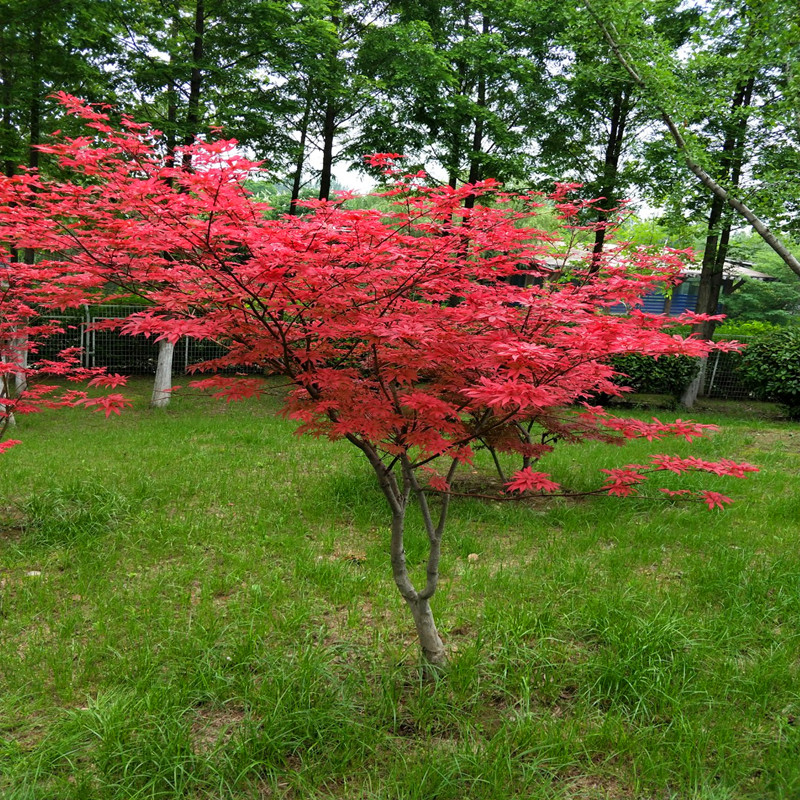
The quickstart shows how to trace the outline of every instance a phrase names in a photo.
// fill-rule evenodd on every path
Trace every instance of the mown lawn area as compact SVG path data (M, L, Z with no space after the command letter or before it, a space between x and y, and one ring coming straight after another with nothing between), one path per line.
M800 424L704 411L695 418L724 426L721 432L699 443L562 446L539 467L574 491L599 486L601 467L619 466L658 451L757 462L763 471L744 481L691 475L663 485L714 489L737 500L724 514L665 497L550 499L521 504L454 499L434 610L452 654L449 671L433 682L421 676L412 622L390 578L386 504L363 457L347 444L294 437L293 424L278 417L276 396L234 405L178 393L165 413L147 410L145 380L132 386L135 407L116 420L73 411L25 418L15 434L24 442L0 458L0 795L7 800L137 798L324 798L419 800L535 798L623 798L721 800L800 797ZM425 550L421 526L412 521L406 552L421 575Z

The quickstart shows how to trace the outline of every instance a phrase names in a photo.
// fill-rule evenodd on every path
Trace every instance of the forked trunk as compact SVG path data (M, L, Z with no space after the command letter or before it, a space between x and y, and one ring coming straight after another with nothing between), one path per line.
M420 598L413 600L406 598L407 604L413 617L422 652L425 662L436 667L446 666L447 661L447 655L445 647L438 633L428 598Z
M438 575L431 582L430 575L425 591L419 592L415 589L408 573L403 542L405 516L409 494L404 492L396 498L400 501L393 511L391 549L391 560L393 576L396 586L411 612L425 663L438 667L444 666L447 661L446 649L438 633L430 605L430 598L435 591ZM429 568L432 563L429 556Z
M417 480L414 471L416 467L405 452L398 457L401 467L401 480L385 464L372 444L350 433L346 438L363 452L368 459L378 479L379 484L392 512L390 555L393 578L400 594L410 609L418 636L423 657L427 666L442 667L447 664L447 653L436 626L430 606L430 600L438 587L441 540L446 521L450 497L449 492L441 495L438 523L434 523L425 490ZM412 494L418 503L428 537L429 545L425 584L419 592L415 587L408 572L404 547L405 517ZM446 478L448 484L452 484L459 462L453 459Z
M159 344L159 348L157 366L150 406L154 408L161 408L169 405L172 385L172 369L175 344L166 340L162 340Z

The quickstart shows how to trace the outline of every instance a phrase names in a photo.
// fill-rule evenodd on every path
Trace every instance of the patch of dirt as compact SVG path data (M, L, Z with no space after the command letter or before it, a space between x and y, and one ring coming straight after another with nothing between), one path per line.
M751 447L761 451L781 450L793 453L800 453L800 425L797 425L795 430L785 429L777 429L762 431L757 431L752 434L754 440Z
M614 776L584 775L577 775L567 778L566 783L567 792L564 796L573 800L627 800L635 797L639 800L645 800L641 795L637 795L631 790L627 788Z
M680 584L684 577L684 572L676 567L667 554L663 558L648 565L638 567L634 570L637 574L651 578L659 585L666 584Z
M0 506L0 541L18 542L24 534L24 523L25 519L23 514L16 506Z
M21 540L24 534L24 530L22 526L13 524L4 523L0 523L0 540L10 542L17 542Z
M243 709L233 706L215 707L207 707L203 706L195 710L196 717L191 726L192 741L195 752L200 755L206 755L225 745L232 735L235 729L245 719L245 713Z

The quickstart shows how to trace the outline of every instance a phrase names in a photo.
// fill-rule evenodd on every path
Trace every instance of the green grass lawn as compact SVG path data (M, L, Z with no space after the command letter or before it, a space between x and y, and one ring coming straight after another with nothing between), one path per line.
M737 500L724 514L662 498L545 500L526 505L454 499L434 611L452 655L449 672L434 683L421 678L412 621L392 583L388 559L388 510L365 461L350 445L293 437L291 424L275 416L275 397L226 407L211 399L177 395L165 413L146 409L146 383L133 385L137 405L118 420L72 411L25 418L15 434L24 441L0 460L0 796L8 800L135 798L366 798L393 800L544 798L697 798L800 798L800 425L704 412L698 418L725 428L704 442L562 447L540 467L572 490L598 486L600 468L643 460L650 451L753 460L763 471L744 481L702 475L676 479L674 485L715 489ZM425 543L421 527L412 519L407 548L410 563L424 573Z

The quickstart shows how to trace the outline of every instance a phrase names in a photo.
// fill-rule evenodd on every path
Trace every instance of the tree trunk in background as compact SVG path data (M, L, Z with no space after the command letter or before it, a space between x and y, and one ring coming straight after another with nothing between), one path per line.
M459 175L459 164L461 156L460 149L460 131L453 136L454 141L451 156L451 163L448 169L448 184L451 189L456 189L458 185Z
M167 340L161 340L159 344L159 349L157 366L150 406L154 408L160 408L165 407L169 404L172 386L172 368L175 345Z
M300 138L295 166L290 204L288 213L293 216L298 214L298 209L296 205L300 192L302 184L302 175L305 162L305 153L309 122L313 96L309 86L308 96L301 123L300 132Z
M484 125L484 118L483 113L486 107L486 74L481 73L478 80L477 101L478 112L474 123L474 127L470 160L470 169L468 177L468 184L475 184L483 178L483 174L481 152L483 147ZM464 209L470 209L474 208L476 197L473 193L465 199ZM489 22L485 14L482 18L482 31L485 36L489 33Z
M2 126L2 131L0 131L0 148L10 157L12 143L15 137L15 133L12 126L12 96L11 75L8 69L4 67L0 72L0 79L3 89L2 97L3 107ZM15 173L16 169L16 165L13 158L8 157L3 160L3 171L6 177L12 177Z
M595 234L591 272L596 272L600 267L600 257L603 251L606 237L606 224L609 211L617 205L617 184L625 130L631 109L631 104L626 92L620 90L614 94L609 134L606 144L602 181L600 189L600 197L605 198L598 204L597 227Z
M708 232L704 249L698 295L695 311L712 315L717 313L722 288L724 267L728 249L732 225L730 213L726 213L726 205L722 198L715 194L710 208L708 222ZM744 161L744 146L747 133L747 116L744 112L751 104L755 80L753 76L747 82L739 86L731 104L732 123L722 147L721 166L731 188L735 190L739 184ZM706 359L702 359L700 372L686 389L680 401L687 408L691 408L698 397L704 393ZM693 325L693 333L704 339L711 340L716 326L716 322L708 321Z
M200 125L200 101L203 76L202 69L202 61L204 57L204 43L205 13L204 0L196 0L192 54L192 62L184 139L184 146L191 146L195 141ZM169 404L171 396L173 364L175 345L162 339L159 347L155 380L150 405L155 408L165 407ZM174 124L177 120L177 106L174 76L171 75L169 85L168 118ZM168 140L168 160L174 162L174 153L176 137L173 133ZM184 156L183 169L191 170L191 162Z
M29 111L29 130L28 163L29 169L38 170L40 163L40 153L37 146L41 144L41 119L42 113L40 92L42 87L40 55L42 44L42 29L39 23L34 32L30 62L31 76L30 74L31 88ZM17 354L17 362L23 370L14 375L14 384L16 396L20 395L27 390L27 378L24 370L28 365L27 337L22 337L14 340L12 346ZM25 265L31 265L35 263L36 255L34 250L30 248L25 248L23 255Z
M336 108L332 99L328 99L325 109L325 115L323 125L323 157L322 168L320 178L320 183L319 200L329 200L332 180L333 156L333 151L336 128Z
M203 76L201 63L204 56L204 27L205 19L204 0L196 0L194 28L194 36L192 52L192 65L187 106L186 127L184 143L187 147L194 143L200 126L200 99ZM192 167L188 163L187 168Z

